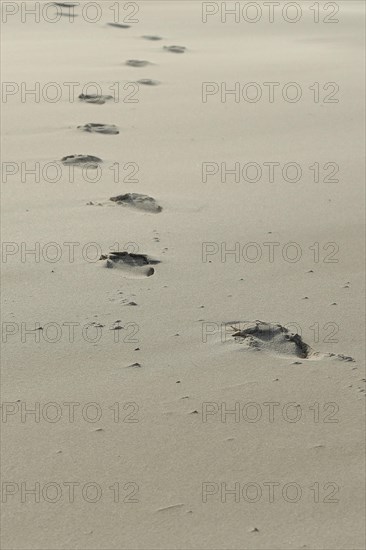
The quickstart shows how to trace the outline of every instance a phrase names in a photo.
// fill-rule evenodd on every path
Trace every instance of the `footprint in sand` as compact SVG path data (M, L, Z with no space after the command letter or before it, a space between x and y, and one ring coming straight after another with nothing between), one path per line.
M118 23L107 23L108 26L110 26L118 28L126 29L132 27L129 25Z
M110 200L118 204L118 205L130 207L145 211L147 212L158 213L162 211L162 207L155 201L155 199L146 195L134 193L129 193L121 195L109 198Z
M86 103L97 104L101 105L107 103L105 102L110 101L114 99L113 96L109 95L102 95L92 94L88 95L84 94L80 94L78 97L80 100Z
M227 323L233 330L232 336L235 342L240 344L246 349L250 349L260 351L266 351L279 356L290 356L313 360L328 358L333 358L345 361L354 361L353 358L340 354L316 352L307 344L302 340L300 335L291 332L285 327L279 324L265 322L257 320L256 321L237 323Z
M72 8L77 6L80 4L69 3L53 2L54 5L64 8Z
M137 81L138 84L152 86L156 86L156 85L160 84L160 82L156 80L150 79L141 79Z
M100 260L106 260L104 267L118 269L122 271L124 276L128 278L143 278L152 276L155 272L154 268L150 266L160 263L158 260L155 260L143 254L135 254L122 251L124 252L113 252L109 254L101 256Z
M62 158L61 161L64 165L72 165L81 167L88 166L88 168L93 168L98 169L99 164L103 162L100 158L90 155L84 155L81 154L77 155L70 155Z
M183 46L179 46L173 45L171 46L163 46L163 50L164 49L170 52L175 53L185 53L186 49L187 48Z
M153 41L157 41L162 40L162 37L161 37L157 35L143 35L142 38L148 40Z
M126 65L129 66L133 67L140 68L144 67L150 64L152 64L151 63L145 60L140 60L132 59L126 61Z
M119 134L119 131L117 126L113 125L98 123L87 123L86 125L76 127L80 130L91 133L97 133L115 135Z

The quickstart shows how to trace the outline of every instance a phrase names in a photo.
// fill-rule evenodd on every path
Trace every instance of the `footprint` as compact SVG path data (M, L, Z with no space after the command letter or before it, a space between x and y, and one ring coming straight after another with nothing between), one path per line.
M141 37L147 40L153 41L157 41L162 40L162 37L161 37L157 35L144 35Z
M81 94L77 97L82 101L87 103L98 104L105 104L106 102L114 99L113 96L109 95L102 95L92 94L88 95L84 94Z
M158 205L154 198L145 195L134 193L129 193L121 195L109 198L111 201L115 202L119 205L125 206L129 206L137 209L142 210L147 212L158 213L162 211L162 206Z
M72 8L78 6L79 4L68 3L54 2L53 3L54 5L65 8Z
M127 29L125 28L129 28L132 26L128 25L119 23L107 23L108 26L112 26L113 27Z
M88 123L82 126L78 126L77 128L83 131L93 133L109 134L114 135L119 134L118 126L99 123Z
M122 252L113 252L109 254L101 256L100 260L106 260L105 267L108 268L114 268L122 270L127 278L143 278L152 276L156 271L150 266L160 263L159 261L148 257L147 255L129 253L124 251Z
M187 48L183 46L179 46L174 45L170 46L163 46L164 49L170 52L177 53L185 53L186 49Z
M87 165L89 169L90 168L98 168L98 165L103 162L100 158L90 155L68 155L70 156L62 157L61 162L65 165L71 165L78 166L82 167Z
M133 67L138 67L136 68L144 67L150 64L150 62L144 60L140 60L132 59L126 61L126 65Z
M150 79L141 79L137 81L138 84L152 86L156 86L156 85L160 84L160 82L156 80Z
M302 340L300 335L291 332L285 327L279 324L265 322L257 320L252 322L234 323L235 324L228 323L234 331L232 335L236 342L242 345L247 349L253 349L259 351L264 350L280 356L290 356L314 360L318 359L331 358L347 361L353 361L353 358L340 354L316 352L307 344ZM240 325L236 328L234 325Z
M115 262L130 265L136 267L150 265L155 265L160 263L160 261L152 258L145 254L140 254L130 253L126 251L121 252L117 251L116 252L112 252L107 255L102 255L100 259L107 259L107 261Z

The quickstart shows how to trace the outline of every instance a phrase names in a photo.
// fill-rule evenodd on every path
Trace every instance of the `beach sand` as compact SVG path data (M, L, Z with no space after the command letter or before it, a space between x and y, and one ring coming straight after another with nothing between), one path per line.
M21 20L21 10L2 23L2 81L8 83L2 105L2 241L3 419L2 423L3 549L142 549L294 549L361 550L364 546L364 215L364 132L363 3L339 1L338 24L326 24L323 1L318 24L307 2L302 2L302 19L291 25L280 14L272 24L265 15L255 24L211 14L203 24L201 1L146 1L134 3L99 2L101 20L88 23L79 2L72 23L65 7L59 22ZM97 167L87 169L60 160L71 155L92 155ZM277 324L297 333L319 355L302 352ZM103 95L113 95L102 104L88 103L77 96L96 94L90 83L97 83ZM77 127L93 123L115 126L111 134L94 133ZM21 94L23 82L29 90L39 82L39 98ZM153 198L129 198L115 202L109 198L131 193ZM268 82L276 82L274 101L268 101ZM239 83L240 96L220 94ZM255 320L273 324L260 335ZM163 48L173 44L187 48L179 53ZM270 182L268 163L279 163ZM145 66L131 66L127 60L149 61ZM68 96L69 83L76 82L73 99ZM239 176L224 174L226 170L240 169ZM128 28L111 27L110 22L128 24ZM302 96L296 103L291 100L300 88ZM120 3L120 17L115 19L115 5ZM141 79L152 79L153 83L136 85ZM210 94L202 99L203 82ZM263 98L251 102L259 89ZM25 494L32 486L40 494ZM162 40L143 39L157 34Z

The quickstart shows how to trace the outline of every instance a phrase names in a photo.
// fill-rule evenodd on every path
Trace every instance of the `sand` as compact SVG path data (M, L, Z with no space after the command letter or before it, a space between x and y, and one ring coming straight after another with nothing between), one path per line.
M265 15L257 23L221 21L220 1L206 8L219 11L203 23L201 1L138 1L139 12L120 2L120 16L116 20L114 3L100 1L101 19L94 23L86 22L81 1L72 24L66 7L59 22L21 20L21 9L2 24L2 81L8 83L2 105L2 286L2 413L3 549L137 549L266 549L361 550L364 546L364 214L364 133L363 2L340 1L338 15L321 5L318 24L307 2L301 2L302 19L291 25L279 14L272 24ZM285 338L287 331L298 334L316 355L298 352L304 348ZM39 83L39 98L20 94ZM269 82L275 83L273 103L269 99ZM326 16L339 19L338 23L323 23ZM70 82L76 82L73 98L69 98ZM127 194L127 202L110 199Z

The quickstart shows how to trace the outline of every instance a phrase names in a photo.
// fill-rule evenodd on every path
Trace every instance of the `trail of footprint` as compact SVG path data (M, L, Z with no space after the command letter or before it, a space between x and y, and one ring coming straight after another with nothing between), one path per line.
M118 204L118 205L130 207L145 211L147 212L158 213L162 211L162 207L157 203L155 199L149 196L141 194L133 193L128 193L126 194L120 195L110 198L110 200Z
M100 259L105 261L105 268L116 268L122 271L125 277L148 277L153 275L155 271L151 265L159 262L141 254L131 254L127 252L113 252L106 255L102 255ZM119 205L132 207L144 211L157 213L162 211L162 207L151 197L135 193L129 193L110 198L111 201L115 202ZM62 159L63 164L71 164L79 166L83 166L87 164L97 167L102 160L97 157L86 155L70 155ZM98 123L88 123L83 126L78 126L78 129L87 132L107 134L119 134L118 128L114 125L109 125ZM102 104L114 98L109 95L89 95L81 94L79 97L80 100L87 103ZM135 68L142 68L152 63L145 60L130 59L126 61L126 65ZM168 51L174 53L184 53L187 49L182 46L163 46ZM139 79L138 84L153 86L160 83L152 79ZM157 41L163 39L159 36L155 35L144 35L142 38L153 41ZM106 23L110 26L124 29L131 27L128 25L117 23Z
M265 322L257 320L256 321L237 323L226 323L232 328L233 332L232 336L236 342L242 345L246 349L258 350L259 351L263 350L279 356L289 356L313 360L317 360L327 358L333 358L345 361L355 361L352 357L341 354L315 352L309 345L304 342L299 334L290 332L287 328L279 324Z
M99 123L87 123L86 125L76 127L80 130L91 133L97 133L115 135L119 134L119 131L117 126L116 125L112 125Z
M109 254L101 256L100 260L106 260L104 266L107 268L112 268L121 270L124 276L128 278L143 278L152 276L155 272L154 268L150 266L160 263L158 260L155 260L143 254L136 254L130 253L123 251L125 252L113 252Z

